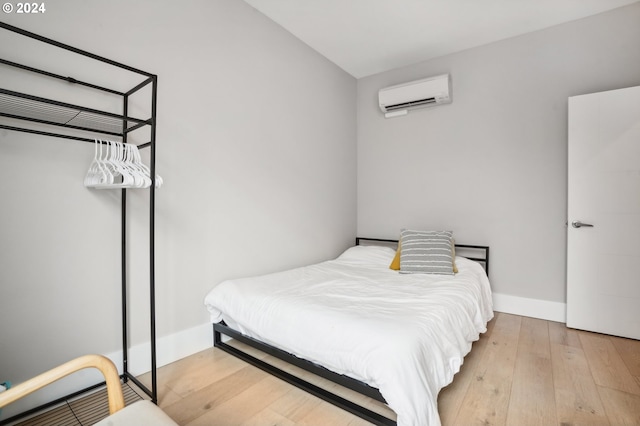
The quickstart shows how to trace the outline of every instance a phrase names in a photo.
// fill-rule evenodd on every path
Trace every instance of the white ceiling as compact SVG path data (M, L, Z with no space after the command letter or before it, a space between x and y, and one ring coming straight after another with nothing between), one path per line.
M426 60L581 18L633 3L639 0L244 0L314 49L352 75L358 78Z

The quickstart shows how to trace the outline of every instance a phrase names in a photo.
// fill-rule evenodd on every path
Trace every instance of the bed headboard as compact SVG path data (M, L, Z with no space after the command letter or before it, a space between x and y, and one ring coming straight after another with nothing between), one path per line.
M459 244L455 244L456 254L463 256L468 259L478 262L482 264L488 276L489 274L489 246ZM356 245L382 245L397 248L398 240L361 237L356 237Z

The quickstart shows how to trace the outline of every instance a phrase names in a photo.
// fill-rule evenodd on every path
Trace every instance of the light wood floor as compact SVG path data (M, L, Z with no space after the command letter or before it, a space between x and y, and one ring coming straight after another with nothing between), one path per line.
M563 324L512 315L498 313L489 324L487 332L476 342L452 384L441 391L438 401L442 425L551 425L570 426L594 425L601 426L640 425L640 341L633 340L568 329ZM211 348L159 369L159 405L178 423L185 426L282 425L368 425L365 421L304 392L217 349ZM382 404L329 384L332 390L338 390L342 395L392 418L394 414ZM261 356L270 362L270 356Z

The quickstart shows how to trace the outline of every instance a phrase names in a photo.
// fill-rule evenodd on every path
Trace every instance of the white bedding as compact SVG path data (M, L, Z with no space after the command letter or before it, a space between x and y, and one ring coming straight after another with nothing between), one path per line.
M438 392L453 380L471 346L493 316L490 285L483 268L477 263L461 257L455 257L459 272L454 276L415 274L401 274L388 268L395 251L387 247L357 246L349 249L335 260L263 276L223 281L204 298L212 321L231 320L238 331L332 370L360 380L380 390L389 405L397 414L398 426L441 425L436 405Z

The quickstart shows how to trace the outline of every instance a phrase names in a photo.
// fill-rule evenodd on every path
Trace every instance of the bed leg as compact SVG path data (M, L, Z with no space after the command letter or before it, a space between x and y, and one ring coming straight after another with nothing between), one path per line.
M221 339L221 333L215 329L215 326L213 329L213 339L214 347L218 347L222 340Z

